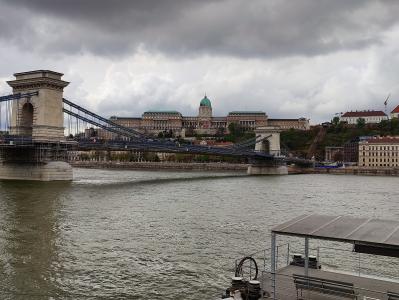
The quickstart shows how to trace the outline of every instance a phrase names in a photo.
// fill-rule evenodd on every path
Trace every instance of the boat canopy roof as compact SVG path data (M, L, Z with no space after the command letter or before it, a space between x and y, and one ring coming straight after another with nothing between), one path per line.
M272 228L272 233L280 235L287 235L324 240L328 240L351 243L355 244L355 251L360 252L366 251L372 254L376 254L394 256L399 253L399 221L370 218L358 218L350 216L332 216L324 215L311 214L307 215L302 215L282 224ZM380 251L385 249L392 254L384 253L375 253L377 247Z

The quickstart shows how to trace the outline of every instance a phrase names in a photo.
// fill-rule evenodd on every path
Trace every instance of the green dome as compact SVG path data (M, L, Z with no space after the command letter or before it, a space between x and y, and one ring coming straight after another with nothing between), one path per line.
M211 101L207 98L206 94L202 100L201 99L200 106L204 106L211 107Z

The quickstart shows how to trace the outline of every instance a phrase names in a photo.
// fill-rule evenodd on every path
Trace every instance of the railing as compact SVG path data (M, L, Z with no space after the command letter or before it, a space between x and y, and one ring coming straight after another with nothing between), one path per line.
M305 288L296 288L294 281L294 277L291 275L281 274L275 273L275 278L276 282L275 287L276 292L273 298L272 277L272 273L264 270L261 275L261 283L263 292L272 299L282 300L303 299L301 300L322 299L323 295L328 299L343 299L341 295L335 295L327 289L323 290L322 288L317 291L315 290L308 290ZM388 288L383 289L381 286L376 289L355 286L354 284L353 289L355 298L351 299L364 300L383 300L387 299L388 292L393 292Z
M373 280L378 279L390 282L399 290L399 277L398 260L394 258L354 252L347 249L336 247L318 246L310 249L309 255L316 256L317 261L322 267L322 271L327 271L355 277L361 277L366 280ZM276 246L276 262L275 269L280 271L285 267L290 265L292 254L297 253L303 255L303 249L298 252L299 246L294 244L294 246L289 243L285 243ZM245 257L253 257L256 261L260 274L271 274L271 248L267 248L244 256ZM369 290L357 287L357 290L362 290L364 295L370 298L363 299L386 299L386 291L381 291ZM239 275L246 280L252 279L251 277L255 272L255 265L249 261L249 263L243 266L243 272ZM276 276L282 278L287 277L287 275L281 275L277 271ZM235 260L235 271L236 269L241 259ZM264 290L271 290L271 281L268 287L264 286ZM293 279L292 276L288 276L292 286ZM265 283L265 278L261 278L261 282ZM280 299L292 299L284 297ZM303 298L307 300L312 298Z
M271 248L267 248L247 255L243 255L243 257L251 257L255 259L258 263L258 268L260 272L259 273L266 271L270 271L271 263L270 256ZM284 243L276 246L276 269L289 265L290 259L290 243ZM248 264L243 266L243 271L250 275L252 275L255 271L255 267L253 263ZM242 258L235 260L234 270L236 270Z
M310 250L316 253L317 260L322 264L324 269L329 270L337 270L349 273L353 275L368 277L381 277L388 279L398 280L398 273L399 271L397 265L398 262L396 258L360 253L340 248L320 246Z
M0 136L0 144L10 146L24 146L31 145L33 144L32 137L24 136L15 136L10 135L6 136Z

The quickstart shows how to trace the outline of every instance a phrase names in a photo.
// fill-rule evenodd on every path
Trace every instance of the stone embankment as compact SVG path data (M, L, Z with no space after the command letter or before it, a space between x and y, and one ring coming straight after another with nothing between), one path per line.
M70 163L73 167L99 169L114 169L137 170L162 170L185 171L220 171L247 172L248 164L216 163L187 163L165 162L121 162L75 161ZM292 175L295 174L324 174L347 175L360 175L383 176L399 176L399 168L393 169L359 168L355 167L347 168L328 169L318 168L298 168L288 167L288 173Z
M289 174L324 174L347 175L360 175L381 176L399 176L399 168L366 168L350 167L345 168L289 168Z
M74 167L82 168L105 169L115 169L138 170L170 170L193 171L224 171L247 172L248 164L215 163L187 163L165 162L109 162L87 161L75 161L69 163Z

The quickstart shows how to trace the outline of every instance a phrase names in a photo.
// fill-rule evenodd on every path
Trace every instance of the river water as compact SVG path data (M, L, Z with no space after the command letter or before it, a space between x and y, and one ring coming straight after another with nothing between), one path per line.
M256 177L225 173L85 170L74 169L75 180L70 183L41 183L4 181L0 183L0 299L180 299L216 299L228 285L234 259L269 246L269 231L272 226L304 213L343 214L399 220L399 200L398 178L382 177L320 175L304 175Z

